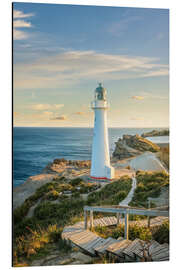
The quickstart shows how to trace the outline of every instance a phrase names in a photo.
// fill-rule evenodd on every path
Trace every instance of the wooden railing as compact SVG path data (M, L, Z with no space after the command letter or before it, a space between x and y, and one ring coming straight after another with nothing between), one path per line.
M94 228L93 227L93 212L97 212L112 213L116 214L117 218L117 225L119 225L120 217L121 214L124 214L125 220L125 239L128 239L128 234L129 224L128 226L129 220L129 214L136 215L140 215L147 216L148 218L148 226L150 226L150 217L155 216L163 216L167 217L169 216L169 212L168 210L164 210L157 208L145 209L147 208L134 208L127 206L127 207L117 205L119 206L85 206L84 209L84 223L85 229L88 229L88 212L90 212L90 229Z

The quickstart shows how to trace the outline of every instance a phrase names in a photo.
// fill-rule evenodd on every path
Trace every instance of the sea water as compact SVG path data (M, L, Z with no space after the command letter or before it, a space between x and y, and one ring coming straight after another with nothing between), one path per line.
M17 186L21 184L26 181L29 176L35 175L41 173L43 169L48 163L53 161L56 158L62 158L74 160L89 160L91 157L91 149L93 134L93 128L67 128L27 127L14 127L13 132L13 185ZM155 128L109 128L109 137L110 153L112 153L115 147L115 142L124 134L134 135L137 134L141 135L142 133L150 131ZM159 140L163 140L162 136Z

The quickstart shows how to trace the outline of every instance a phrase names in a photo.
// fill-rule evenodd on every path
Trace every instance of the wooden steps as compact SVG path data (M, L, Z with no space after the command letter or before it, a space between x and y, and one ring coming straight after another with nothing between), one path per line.
M126 261L131 260L131 261L135 261L135 258L137 255L140 256L142 255L143 257L143 248L145 244L145 241L143 241L139 239L135 239L131 244L127 246L127 248L123 250L123 253L125 257Z
M132 241L131 240L127 240L123 239L122 240L118 240L118 242L116 243L111 244L106 250L108 256L114 258L114 257L120 261L124 260L124 255L123 251L130 245Z
M105 217L97 219L95 219L93 223L94 225L94 227L101 226L109 226L116 225L117 223L117 218L114 216L108 216L110 217Z
M153 262L154 261L165 261L169 260L169 246L168 244L164 244L160 245L160 243L158 247L155 248L157 249L152 249L151 254Z
M165 261L169 260L169 245L167 244L160 244L155 241L154 240L149 243L141 240L139 239L135 239L134 241L124 240L119 243L110 245L106 250L106 253L107 251L109 257L115 257L120 262L124 261L124 262L145 261L143 260L150 261Z
M146 242L139 239L135 239L134 241L126 240L121 237L116 240L110 237L105 239L88 230L84 230L84 221L82 221L75 224L65 227L62 233L62 238L70 243L74 246L74 245L81 249L83 252L88 254L92 256L101 256L106 254L112 258L119 262L128 262L148 260L155 261L164 261L169 260L169 244L164 244L162 245L155 241ZM98 226L111 226L117 224L117 218L114 216L110 216L97 219L95 219L93 223L95 227ZM167 217L156 217L151 219L151 224L154 226L162 224L163 221L167 219ZM139 221L130 221L130 223L135 223L141 225L147 224L147 220ZM120 219L120 224L124 223L124 219Z
M104 255L106 252L107 248L111 245L119 242L119 241L113 238L109 237L110 238L105 239L104 243L101 245L95 248L95 253L99 255Z

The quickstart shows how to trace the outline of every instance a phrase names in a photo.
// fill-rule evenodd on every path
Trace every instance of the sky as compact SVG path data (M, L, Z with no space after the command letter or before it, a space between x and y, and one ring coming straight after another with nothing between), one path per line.
M108 127L169 127L169 121L169 9L158 9L114 7L66 5L57 4L13 3L13 92L14 126L81 127L93 127L94 116L90 104L94 97L94 91L100 81L106 89L109 104L108 117Z

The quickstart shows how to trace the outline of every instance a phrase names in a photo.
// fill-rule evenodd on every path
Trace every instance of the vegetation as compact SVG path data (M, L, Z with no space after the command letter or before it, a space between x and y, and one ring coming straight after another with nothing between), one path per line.
M129 239L134 241L137 237L138 238L142 240L148 241L152 239L156 240L157 242L161 244L165 243L169 243L169 221L165 221L162 225L148 228L149 227L144 226L140 226L136 224L133 224L129 225ZM94 231L100 236L104 238L106 238L111 237L116 239L120 237L124 237L124 226L125 225L121 224L117 227L113 226L109 227L101 227L101 226L94 228Z
M158 229L153 232L153 239L154 239L161 244L165 243L169 243L169 221L165 221L163 224L158 227Z
M57 225L49 225L46 229L42 229L40 228L36 230L33 230L29 228L30 234L23 235L16 238L14 243L13 254L13 262L14 266L21 266L22 263L19 262L19 257L23 261L23 265L28 265L28 262L30 262L34 259L38 259L48 254L51 249L52 245L52 243L56 243L61 253L63 253L67 252L72 249L71 248L61 237L62 228L58 228Z
M136 134L136 135L132 136L134 135L123 135L123 139L126 143L129 146L135 149L143 152L146 151L156 152L160 150L159 146L144 138Z
M107 185L100 190L96 192L94 192L88 195L87 204L90 205L116 205L126 197L129 192L131 188L131 179L127 176L123 176L118 180L114 182Z
M59 247L65 249L66 246L61 238L61 230L57 228L62 228L68 224L72 224L83 218L83 209L84 205L103 204L117 204L126 197L131 187L131 179L127 177L123 177L117 181L109 184L105 187L98 191L94 191L101 186L93 183L86 183L81 178L77 178L70 181L62 177L55 177L53 181L42 186L38 189L36 191L33 195L26 199L24 203L14 211L14 265L23 265L38 257L44 256L48 253L52 243L57 243L57 239L60 239ZM26 216L30 208L37 203L39 202L34 210L34 214L32 218L27 218ZM89 193L87 200L83 200L80 195L83 193ZM63 192L68 190L72 193L70 196L66 196ZM60 201L55 203L53 201L58 199Z
M19 207L15 209L14 214L14 222L15 224L20 222L27 214L30 208L37 203L40 198L42 201L51 200L49 201L57 200L58 198L62 201L68 197L62 193L65 191L71 191L72 195L76 195L73 197L79 197L80 199L80 194L84 193L88 193L97 189L100 187L98 184L92 183L88 183L84 182L81 178L77 178L72 180L68 183L67 184L67 179L63 177L58 177L60 178L56 178L51 182L46 184L37 189L35 193L33 195L26 199L24 203Z
M140 136L144 137L148 137L159 136L169 136L169 129L166 129L162 130L153 130L149 132L144 133Z
M135 190L133 198L130 204L130 206L144 207L148 207L148 197L157 197L160 195L161 189L162 187L169 186L169 175L163 172L151 172L137 171L136 176L137 182L137 186ZM151 206L152 207L153 207L152 203Z
M61 237L62 228L66 225L75 223L83 218L83 209L84 205L116 205L126 197L131 188L131 179L127 176L123 176L118 180L108 184L99 190L96 189L101 186L91 183L86 183L80 177L69 181L62 177L57 177L51 182L40 187L33 195L26 199L24 203L14 211L14 239L13 243L14 249L14 266L28 265L34 259L47 255L53 244L56 244L61 252L67 252L71 248L65 244ZM132 205L142 206L147 206L147 196L157 196L160 192L160 187L164 186L169 184L169 180L168 175L161 173L147 173L139 171L137 174L137 186L133 200ZM162 241L166 238L167 232L167 225L158 228L158 231L152 233L148 228L135 225L129 225L129 235L130 239L140 238L147 241L153 237ZM124 235L124 226L122 225L117 228L110 228L100 227L95 229L102 237L112 237L117 238ZM38 202L32 218L27 218L26 216L30 208L37 203ZM89 193L86 200L81 198L81 193ZM71 191L70 197L65 195L64 191ZM131 214L129 219L135 219ZM142 218L136 216L136 220ZM99 213L99 216L104 215Z
M129 238L130 240L134 240L137 238L142 239L140 240L145 240L147 241L152 239L152 234L149 228L144 226L139 226L136 224L132 225L129 225ZM120 225L117 227L97 227L94 229L97 234L104 238L106 238L111 237L116 239L120 237L124 237L124 225Z

